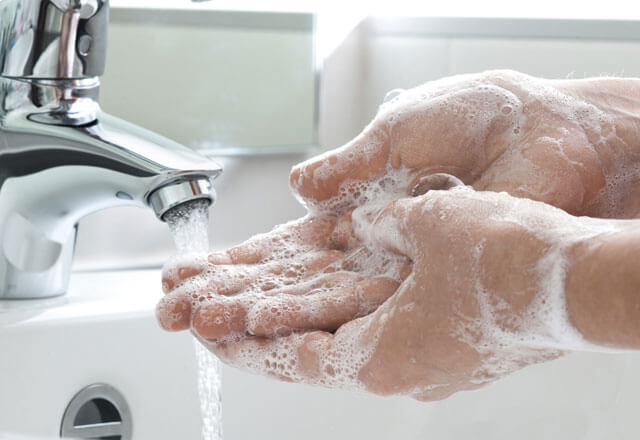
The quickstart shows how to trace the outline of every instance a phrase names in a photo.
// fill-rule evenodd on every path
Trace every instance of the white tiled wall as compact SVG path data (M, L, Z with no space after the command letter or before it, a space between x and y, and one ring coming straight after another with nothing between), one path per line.
M395 88L407 88L448 75L477 72L492 69L512 69L536 76L551 78L577 78L608 75L621 76L640 76L640 41L617 41L489 38L479 39L425 36L371 35L363 45L366 66L363 83L366 109L365 114L370 118L388 90Z
M336 147L348 141L365 122L363 115L363 105L365 89L362 78L366 75L364 59L366 54L363 49L364 34L357 28L349 34L341 44L323 60L320 90L319 134L319 144L326 149Z
M189 25L188 17L169 15L169 22L157 14L137 22L113 19L110 25L105 75L101 79L101 106L105 110L191 147L200 148L223 148L231 146L254 148L274 148L308 146L314 144L315 96L313 29L262 28L249 26L248 18L241 14L236 15L236 22L207 25L199 22ZM213 22L216 17L215 12L194 10L193 14L207 14Z
M608 75L621 76L640 76L640 42L616 41L505 39L453 39L451 43L450 69L452 73L468 73L486 69L503 68L514 69L538 76L554 78L577 78Z
M442 38L425 38L379 35L367 37L364 49L366 53L364 82L366 114L369 118L373 116L377 108L388 91L395 88L410 88L421 84L427 81L440 78L450 74L450 40Z

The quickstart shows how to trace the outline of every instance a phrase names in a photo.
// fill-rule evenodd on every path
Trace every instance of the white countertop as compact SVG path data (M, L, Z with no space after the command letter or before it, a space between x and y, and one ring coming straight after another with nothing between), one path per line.
M160 269L151 270L134 270L82 272L72 274L68 294L60 297L34 300L0 300L0 327L49 325L63 322L101 319L115 318L120 319L136 315L149 315L153 313L157 302L162 296Z

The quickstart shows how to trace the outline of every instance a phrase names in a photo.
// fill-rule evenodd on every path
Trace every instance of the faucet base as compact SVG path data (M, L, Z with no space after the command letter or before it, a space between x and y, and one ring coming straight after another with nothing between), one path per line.
M39 299L63 295L67 292L77 232L77 228L73 228L72 232L64 243L58 243L46 238L36 229L14 219L22 217L14 213L6 223L2 236L2 255L0 259L0 300L7 299Z

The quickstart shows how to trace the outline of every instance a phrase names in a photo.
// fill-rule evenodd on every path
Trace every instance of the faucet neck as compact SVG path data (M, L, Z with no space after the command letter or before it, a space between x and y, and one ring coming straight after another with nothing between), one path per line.
M99 91L99 79L95 77L83 79L57 79L53 80L4 78L0 77L0 117L3 122L25 119L35 122L52 125L73 126L85 125L95 121L100 110L98 101Z

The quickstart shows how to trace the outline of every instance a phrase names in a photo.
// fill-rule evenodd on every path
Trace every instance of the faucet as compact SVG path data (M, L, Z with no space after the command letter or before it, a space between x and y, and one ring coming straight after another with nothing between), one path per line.
M0 299L42 298L63 295L67 290L74 250L78 221L88 213L118 205L131 205L151 208L161 221L172 209L195 200L216 201L211 182L223 171L220 165L175 142L101 111L98 101L99 77L104 72L109 11L108 0L0 0Z

